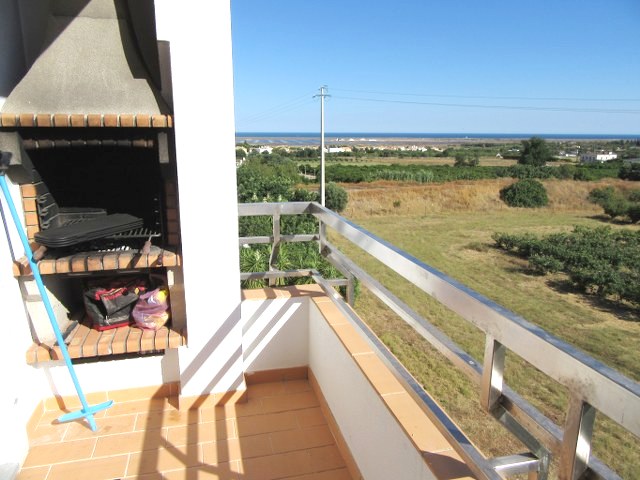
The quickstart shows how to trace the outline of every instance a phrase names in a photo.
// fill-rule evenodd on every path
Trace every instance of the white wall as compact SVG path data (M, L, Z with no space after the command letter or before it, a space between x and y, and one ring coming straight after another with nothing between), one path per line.
M7 476L11 470L22 463L28 451L28 442L25 425L43 395L46 386L24 360L27 348L32 342L26 314L18 284L12 273L12 259L23 255L23 250L8 210L4 196L0 194L0 201L2 205L3 221L0 230L0 301L4 340L0 349L0 421L3 430L0 436L0 476ZM24 57L17 0L0 0L0 109L6 97L24 72ZM18 186L10 185L11 194L20 218L22 218L22 208Z
M163 384L176 382L180 379L177 367L177 350L167 350L165 354L160 356L147 356L123 360L102 360L95 362L75 365L74 368L84 393L110 391L149 386L159 386ZM51 386L45 397L50 397L54 395L69 396L76 396L76 391L63 360L39 365L33 368L45 383Z
M308 314L309 308L307 298L279 298L270 300L246 300L242 302L244 370L249 373L253 372L303 366L308 365Z
M158 39L169 42L171 58L180 215L188 332L188 347L180 348L180 362L182 394L187 396L244 389L242 350L242 332L240 322L240 294L236 183L235 178L235 139L230 4L228 0L209 2L156 0L156 19Z

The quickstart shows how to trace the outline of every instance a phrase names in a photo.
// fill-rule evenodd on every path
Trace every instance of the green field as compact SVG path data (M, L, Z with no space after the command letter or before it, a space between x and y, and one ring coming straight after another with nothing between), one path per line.
M560 208L528 210L500 208L474 211L448 211L445 207L432 214L402 209L384 214L365 208L347 211L349 218L372 232L598 359L637 381L640 377L640 315L637 309L575 292L562 275L536 276L528 273L525 261L495 249L490 236L495 232L521 233L528 232L543 234L571 229L574 225L603 226L602 218L594 214L593 206L585 205L583 209L573 207L566 210ZM358 312L413 374L483 451L490 456L517 453L525 449L479 409L478 389L396 316L363 288L356 307ZM478 360L483 358L484 336L475 328L363 252L343 241L334 234L332 238L347 254L424 317L436 325ZM506 383L562 426L567 397L566 390L514 356L507 355ZM640 441L617 427L601 416L597 416L593 451L602 460L611 466L624 478L636 478L640 469ZM389 188L386 195L393 196L398 190ZM638 229L637 225L619 227ZM383 189L375 195L385 196Z

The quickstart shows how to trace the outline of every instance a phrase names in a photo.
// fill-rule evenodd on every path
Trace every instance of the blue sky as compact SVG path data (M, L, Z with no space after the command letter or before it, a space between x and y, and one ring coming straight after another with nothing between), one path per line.
M640 134L640 0L538 0L534 1L408 0L380 1L348 0L315 2L308 0L232 0L232 18L236 120L236 131L311 132L319 130L319 100L311 98L325 84L331 97L326 102L326 130L330 132L591 133L616 134Z

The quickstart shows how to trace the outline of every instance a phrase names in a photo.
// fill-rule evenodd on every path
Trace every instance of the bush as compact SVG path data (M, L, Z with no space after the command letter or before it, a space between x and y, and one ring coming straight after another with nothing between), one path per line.
M563 262L552 256L546 255L535 254L529 257L529 264L532 269L536 272L541 274L554 273L558 272L562 270L564 266Z
M325 206L329 209L339 213L343 211L346 208L348 200L348 195L345 189L334 183L331 182L326 185L325 194Z
M629 208L629 202L625 198L620 195L617 195L601 203L605 213L607 215L612 219L623 216L627 215Z
M634 203L629 206L627 213L632 223L636 223L640 221L640 203Z
M619 178L629 180L636 181L640 180L640 163L634 163L632 164L627 164L622 167L619 172Z
M516 235L494 233L493 237L497 246L529 260L530 268L541 274L557 272L564 272L575 286L583 292L600 296L616 298L640 306L640 232L631 230L614 230L608 227L592 229L584 227L575 227L571 233L556 233L539 238L530 234Z
M508 206L515 207L524 207L529 208L542 207L548 205L548 198L546 190L543 184L536 180L530 179L524 179L500 190L500 197Z

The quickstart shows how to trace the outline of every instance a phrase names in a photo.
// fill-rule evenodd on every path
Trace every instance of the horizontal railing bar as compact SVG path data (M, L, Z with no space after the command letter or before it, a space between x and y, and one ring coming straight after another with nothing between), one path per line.
M440 431L447 439L474 474L483 479L502 480L501 476L496 472L488 461L475 447L472 443L434 400L426 393L424 389L386 347L364 323L352 309L348 307L336 291L316 272L311 276L349 321L357 328L377 354L398 380L418 403Z
M313 209L313 204L309 202L297 202L275 203L263 203L238 203L238 212L239 216L272 216L279 209L281 215L288 215L311 214Z
M505 476L509 476L538 471L539 459L529 453L525 453L489 459L489 462L497 472Z
M239 244L240 246L256 244L270 244L274 241L272 236L255 236L251 237L239 237Z
M344 279L325 279L326 283L334 287L338 286L347 286L348 284L348 280Z
M290 235L281 235L280 238L281 242L293 243L296 242L306 242L315 241L319 240L319 234L292 234ZM239 246L257 244L268 244L273 243L273 236L254 236L252 237L239 237Z
M317 204L313 204L314 215L321 221L452 310L490 335L525 360L569 389L635 435L640 437L640 385L520 317L403 251L329 210Z
M312 271L310 270L301 269L299 270L293 270L281 271L277 270L265 272L240 272L240 280L244 281L247 280L275 279L282 278L288 278L311 277Z

